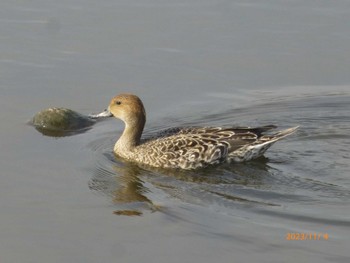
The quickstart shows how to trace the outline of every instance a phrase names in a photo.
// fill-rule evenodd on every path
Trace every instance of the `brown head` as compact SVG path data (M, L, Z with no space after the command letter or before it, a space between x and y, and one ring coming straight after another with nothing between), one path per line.
M146 120L146 116L144 107L142 102L138 96L131 94L119 94L111 100L108 109L113 115L115 117L121 120L126 124L126 128L124 132L124 136L131 137L137 144L141 136Z
M120 94L116 96L110 101L110 103L108 109L113 115L113 116L122 120L127 123L134 121L138 119L145 119L145 110L142 102L138 96L131 94Z

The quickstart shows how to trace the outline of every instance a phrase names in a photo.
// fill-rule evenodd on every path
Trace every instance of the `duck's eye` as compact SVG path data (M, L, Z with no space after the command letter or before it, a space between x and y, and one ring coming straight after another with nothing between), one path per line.
M121 103L121 101L116 101L115 103L116 105L120 105Z

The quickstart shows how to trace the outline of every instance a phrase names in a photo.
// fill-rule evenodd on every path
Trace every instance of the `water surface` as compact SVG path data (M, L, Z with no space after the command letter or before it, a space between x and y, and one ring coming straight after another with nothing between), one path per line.
M56 3L38 0L27 2L2 1L0 5L0 110L1 127L0 132L0 206L2 210L0 224L0 262L233 262L350 262L349 254L350 146L350 39L348 33L350 6L348 1L247 1L99 1L61 1ZM245 164L226 165L188 172L143 169L114 158L112 146L124 128L122 122L111 119L100 122L84 133L58 138L43 136L26 123L40 109L53 106L66 107L87 114L105 109L110 98L121 92L133 92L143 99L148 115L144 137L166 128L183 125L242 125L253 126L275 124L282 128L301 125L297 133L275 144L261 159ZM288 234L312 234L310 240L288 240ZM121 211L137 211L134 216L118 215Z

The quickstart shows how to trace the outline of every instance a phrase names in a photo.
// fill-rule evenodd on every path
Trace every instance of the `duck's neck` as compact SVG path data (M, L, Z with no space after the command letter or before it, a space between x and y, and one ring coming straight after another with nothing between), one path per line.
M121 154L119 155L124 155L128 152L131 152L136 146L140 144L140 141L142 133L144 128L145 122L145 116L141 116L136 120L125 121L125 127L122 135L116 143L114 147L115 152Z

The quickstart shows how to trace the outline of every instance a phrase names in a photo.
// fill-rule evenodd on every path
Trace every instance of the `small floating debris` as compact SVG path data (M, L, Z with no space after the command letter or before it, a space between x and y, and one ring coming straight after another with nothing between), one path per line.
M45 135L49 136L58 137L68 136L83 132L91 128L98 118L107 117L109 115L103 115L99 114L86 116L70 109L64 108L49 108L39 112L35 114L30 123L40 132Z

